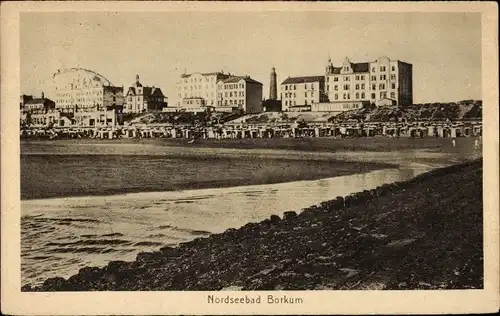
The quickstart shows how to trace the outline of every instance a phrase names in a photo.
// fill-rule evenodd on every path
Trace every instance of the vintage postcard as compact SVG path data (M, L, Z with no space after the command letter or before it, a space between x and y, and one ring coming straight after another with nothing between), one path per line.
M116 2L7 2L1 6L1 107L2 313L13 315L160 315L466 313L495 312L499 307L498 204L498 20L496 3L421 2L417 3L216 2Z

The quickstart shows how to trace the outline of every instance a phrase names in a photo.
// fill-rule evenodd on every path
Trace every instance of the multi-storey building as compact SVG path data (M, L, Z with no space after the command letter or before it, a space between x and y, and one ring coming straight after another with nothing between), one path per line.
M123 113L140 113L150 111L161 111L164 106L166 106L165 97L160 88L144 86L140 83L139 79L139 75L136 75L136 82L129 88L125 97L125 105L123 109Z
M28 95L22 94L20 97L20 107L21 111L24 107L24 106L28 101L33 100L33 96L32 95Z
M247 76L232 76L225 79L220 79L217 83L217 102L215 108L216 111L225 110L230 111L239 110L245 113L258 113L262 112L262 98L263 94L262 83L259 82Z
M32 98L23 105L22 112L32 114L44 114L50 111L55 109L55 102L47 98L45 98L44 94L42 91L41 98Z
M80 68L72 68L67 70L59 71L53 75L54 81L56 100L55 98L56 109L64 113L86 112L101 111L105 109L111 110L112 109L121 110L124 104L123 87L119 87L113 86L111 82L103 76L93 71Z
M212 73L202 73L182 74L180 79L177 83L177 100L176 105L179 107L191 107L195 104L202 106L210 106L215 107L217 104L217 82L222 79L226 79L230 77L230 74L225 74L222 72L214 72Z
M308 76L306 77L289 77L282 82L280 86L281 90L282 110L285 111L293 111L296 109L310 108L310 104L328 101L324 90L325 84L325 76Z
M347 57L341 67L334 67L330 59L326 68L325 81L329 102L334 104L328 106L326 103L322 108L327 111L330 106L336 109L342 108L348 110L362 107L364 104L387 105L395 104L402 105L412 104L413 100L412 77L412 65L398 60L391 60L387 57L382 57L373 62L352 63Z

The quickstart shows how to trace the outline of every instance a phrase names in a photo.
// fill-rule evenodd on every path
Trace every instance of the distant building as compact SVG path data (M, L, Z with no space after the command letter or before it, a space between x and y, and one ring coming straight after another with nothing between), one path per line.
M304 111L304 105L307 109L312 103L327 102L327 97L325 94L325 76L306 76L304 77L290 77L284 80L281 84L281 93L282 107L283 111L288 111L295 108L300 107L300 111Z
M274 66L271 71L270 78L269 99L272 100L276 100L277 98L277 77Z
M25 104L29 101L33 99L33 96L32 95L28 95L22 94L20 97L20 109L23 109Z
M261 83L247 76L232 76L225 79L220 79L217 83L217 103L214 109L216 111L222 108L227 108L227 107L240 110L245 113L258 113L262 112L262 97L263 91Z
M151 111L161 111L164 106L166 106L165 97L160 88L144 86L140 83L139 79L139 75L136 75L136 82L130 87L129 87L125 96L125 105L123 109L123 113L141 113Z
M124 103L123 87L115 87L108 79L94 71L80 68L72 68L62 71L60 70L53 75L56 97L55 101L56 109L64 113L87 112L91 112L107 110L116 110L121 111Z
M36 114L44 114L50 111L55 109L55 102L47 98L45 98L43 91L40 98L33 98L25 103L24 103L22 111L25 113Z
M366 104L385 105L389 104L408 105L413 103L412 74L412 65L398 60L391 60L387 57L381 57L373 62L352 63L347 57L340 67L335 67L329 59L325 73L326 92L330 103L334 103L330 107L336 109L342 108L347 109L359 108ZM326 109L330 106L325 104L317 107Z
M191 106L191 100L197 99L201 101L192 101L194 102L203 104L203 106L217 106L217 82L222 79L226 79L230 77L230 74L225 74L222 72L214 72L212 73L202 73L182 74L180 79L177 83L177 99L176 106L180 107Z

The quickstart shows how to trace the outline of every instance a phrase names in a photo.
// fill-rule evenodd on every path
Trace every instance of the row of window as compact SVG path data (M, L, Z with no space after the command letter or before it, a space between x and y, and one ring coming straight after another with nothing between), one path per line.
M356 93L355 95L355 99L365 99L366 96L364 92L362 93ZM350 93L343 93L342 98L343 96L343 100L350 100L351 96L350 97ZM380 92L380 99L387 98L387 93L385 90L384 92ZM394 99L396 97L395 92L391 92L390 95L390 97ZM335 94L334 96L334 100L338 100L339 98L339 94ZM375 99L376 98L376 94L374 93L371 94L371 99Z
M216 77L212 77L196 78L197 77L193 78L185 79L183 81L184 83L203 82L213 82L215 78Z
M241 88L243 89L245 87L243 83L238 83L240 84L224 84L224 89L236 89ZM222 89L222 85L219 85L219 89Z
M198 92L190 93L184 93L184 98L193 97L202 97L202 93ZM214 92L211 92L211 96L213 99L214 95ZM182 94L178 94L179 99L182 98ZM208 98L208 92L206 92L205 95L206 98Z
M229 106L227 105L242 105L244 104L244 100L240 100L242 99L238 100L228 100L220 101L219 100L218 105L222 106L221 105Z
M231 97L235 96L234 97L238 96L240 97L244 97L244 91L236 91L232 92L232 91L227 92L227 90L224 94L225 97Z
M308 89L313 90L315 89L315 84L313 83L309 84L309 86L306 82L304 85L304 89ZM295 84L291 85L291 84L289 85L285 85L285 90L296 90L296 86Z
M365 88L365 84L356 84L355 86L355 90L364 90ZM379 90L385 90L386 88L386 84L384 83L380 83L379 86ZM347 90L346 91L350 90L350 86L351 87L349 84L345 84L344 86L343 84L343 90ZM376 84L372 84L372 90L377 90L377 86ZM394 83L391 84L391 89L396 89L396 84ZM335 85L333 90L336 91L338 91L338 85ZM331 86L327 85L327 91L330 91L330 87Z
M386 67L387 66L380 66L380 68L379 66L380 72L385 72L387 70ZM395 71L396 70L394 65L392 66L391 67L391 71ZM372 67L372 72L376 72L376 67Z

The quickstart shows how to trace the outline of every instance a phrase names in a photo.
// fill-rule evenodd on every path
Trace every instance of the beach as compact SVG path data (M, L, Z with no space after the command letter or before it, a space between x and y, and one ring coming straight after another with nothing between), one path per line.
M84 291L95 290L128 291L175 290L305 290L340 290L475 289L483 287L482 216L482 161L478 160L429 171L407 181L384 185L345 197L339 197L297 212L291 211L271 216L264 221L249 223L238 229L228 229L224 233L201 237L174 247L166 246L157 251L139 253L134 262L114 261L102 268L86 267L67 279L58 277L46 280L40 287L23 286L23 291Z

